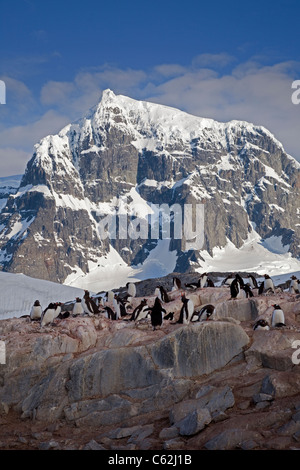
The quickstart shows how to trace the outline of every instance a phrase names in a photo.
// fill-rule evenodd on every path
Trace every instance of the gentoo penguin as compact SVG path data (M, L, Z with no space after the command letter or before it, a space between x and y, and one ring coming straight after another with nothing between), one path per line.
M136 287L134 283L130 282L129 281L126 285L127 291L129 297L135 297L136 295Z
M75 316L80 315L84 313L84 311L83 307L81 303L81 299L78 297L77 296L73 309L73 313L72 311L73 316Z
M84 312L85 313L86 313L90 316L94 316L95 313L99 313L99 311L98 307L93 299L90 297L89 292L90 291L85 290L85 293L83 298L81 302Z
M41 327L45 326L49 324L52 324L57 315L56 312L56 304L54 303L50 303L46 309L44 311L41 317L40 325Z
M215 309L215 308L213 305L209 304L204 306L198 311L195 311L192 316L191 319L192 322L201 321L206 321L210 318L213 313Z
M255 324L254 323L253 330L268 330L270 329L269 325L267 321L263 319L259 319Z
M106 318L113 320L114 320L118 319L116 318L116 314L109 306L105 306L104 309L106 312Z
M255 296L254 295L251 288L249 284L245 284L243 288L243 290L244 290L246 294L246 298L251 297Z
M146 311L148 307L147 304L147 300L145 299L143 299L140 303L134 310L132 313L130 320L131 321L135 321L143 319L147 317L148 315L148 311Z
M207 287L215 287L214 282L209 278L207 278Z
M161 301L166 303L169 302L169 298L167 292L164 288L163 286L157 286L155 290L155 294Z
M61 302L57 302L55 304L55 308L56 316L57 318L60 314L62 309L61 307L62 303Z
M256 279L253 275L249 274L248 274L247 278L248 276L250 286L252 289L257 288L258 288L258 285Z
M177 277L173 277L173 280L172 291L180 290L181 288L181 282L179 278Z
M269 275L265 274L264 277L265 278L264 283L264 290L265 292L272 291L274 293L275 293L274 284L272 280Z
M226 285L230 286L233 281L235 278L236 277L232 274L228 275L222 282L222 285Z
M39 300L36 300L33 305L31 309L30 315L30 319L33 321L36 321L41 319L42 313L42 308L40 304Z
M189 323L194 312L194 304L192 300L185 297L185 294L182 294L182 298L181 298L183 305L181 309L179 319L177 323L182 324L189 324Z
M108 291L106 294L107 302L113 303L114 295L115 295L113 291Z
M247 296L243 290L244 285L243 281L241 284L241 279L239 275L237 274L236 273L235 279L231 282L230 286L231 298L233 299L245 297ZM244 292L244 295L241 293Z
M161 327L163 322L163 312L166 313L166 311L162 306L161 300L157 297L156 296L155 301L153 307L147 307L149 308L145 309L150 311L151 319L151 323L154 331L157 327Z
M278 304L274 304L273 306L274 308L271 319L271 326L274 327L280 327L285 326L285 319L284 314L281 308Z
M120 319L122 317L127 315L126 309L120 297L116 294L115 295L113 300L113 304L115 311L116 315L116 319Z
M297 295L300 291L299 290L300 287L299 282L296 276L293 275L291 278L291 281L289 289L290 293L297 293Z
M187 283L185 283L185 287L189 288L190 289L198 289L200 286L200 278L197 282Z

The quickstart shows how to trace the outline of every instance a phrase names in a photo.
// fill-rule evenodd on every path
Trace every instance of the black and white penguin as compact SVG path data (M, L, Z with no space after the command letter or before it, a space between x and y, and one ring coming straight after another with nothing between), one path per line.
M62 303L60 302L56 302L55 305L56 316L57 318L60 314L62 309L61 305L62 307Z
M222 282L221 285L223 285L230 286L233 281L235 278L236 277L232 274L228 275Z
M116 315L116 319L119 319L127 315L126 309L122 300L116 293L113 300L113 304L115 311Z
M153 307L147 307L149 308L145 309L150 311L151 319L151 323L154 331L158 328L156 327L161 327L163 323L163 313L166 313L166 310L162 307L162 303L160 299L156 296L155 301Z
M107 302L112 303L113 303L114 295L115 295L113 291L111 291L111 290L106 293L106 298Z
M136 295L136 287L134 283L130 282L129 281L126 285L127 291L129 297L135 297Z
M265 274L264 277L265 278L264 283L264 292L270 292L275 293L275 290L273 281L270 277L269 275Z
M249 284L245 284L243 288L243 289L246 294L246 298L251 297L255 296L254 295L251 288Z
M244 283L241 277L237 274L236 273L235 279L231 282L230 287L231 298L234 299L246 297L246 294L244 290L243 291L244 285Z
M173 291L180 290L181 288L181 280L177 277L173 277L172 290Z
M249 283L251 288L254 289L258 288L258 284L256 279L253 275L249 274L248 274L247 278L249 279Z
M297 277L293 275L291 278L290 286L289 287L289 291L290 293L294 293L299 294L300 290L300 281L298 281Z
M254 323L253 330L268 330L270 329L269 325L267 321L263 319L259 319L255 324Z
M209 278L207 278L207 281L206 286L209 287L215 287L214 282Z
M215 308L212 304L210 304L203 306L199 311L195 311L192 316L191 319L192 322L205 321L206 321L211 317L214 312Z
M143 299L138 306L134 309L130 318L130 321L136 321L141 320L147 317L149 313L148 312L147 310L148 308L146 299Z
M90 296L89 291L85 290L85 293L83 298L81 302L84 312L90 316L94 316L95 313L99 313L99 309L94 300Z
M41 318L40 325L42 327L47 325L52 324L57 315L56 310L56 304L54 303L50 303L47 308L43 311Z
M105 317L111 320L116 320L117 318L116 319L116 314L112 309L111 307L107 306L105 306L104 309L106 313L105 312Z
M200 278L197 282L187 283L185 283L185 287L190 288L188 289L192 289L194 290L199 288L200 286Z
M80 315L84 313L84 310L81 301L82 300L78 297L77 297L74 305L72 315L75 316Z
M36 321L41 320L42 312L42 307L39 300L36 300L33 305L30 312L30 317L31 321Z
M271 326L274 327L281 327L285 326L285 317L283 311L279 305L278 304L274 304L273 306L274 308L271 319Z
M170 299L169 298L167 292L163 286L157 286L157 288L155 290L155 294L161 301L166 303L169 302Z
M189 324L191 320L192 316L194 312L194 304L192 300L185 297L185 294L183 294L181 299L183 304L180 313L179 319L177 323L182 324Z

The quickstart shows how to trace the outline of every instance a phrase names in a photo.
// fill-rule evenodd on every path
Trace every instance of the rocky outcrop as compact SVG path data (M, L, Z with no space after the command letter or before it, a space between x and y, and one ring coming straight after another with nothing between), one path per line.
M83 316L56 320L54 325L43 327L27 318L14 318L0 321L0 339L6 343L6 364L0 364L0 422L5 425L6 436L0 433L0 447L4 448L75 449L170 449L243 449L290 448L297 447L299 442L300 372L299 365L292 360L295 341L300 341L299 313L300 303L296 296L285 292L235 301L226 299L228 287L198 289L192 294L199 299L200 306L208 299L217 306L216 313L209 321L184 325L166 319L162 328L154 331L147 321L136 324L126 320L113 321L98 315L93 317ZM260 317L270 320L270 305L276 302L286 306L286 327L260 331L253 330L253 324ZM9 438L14 423L14 435L18 428L19 440ZM173 307L181 292L173 293ZM147 297L149 305L153 297Z

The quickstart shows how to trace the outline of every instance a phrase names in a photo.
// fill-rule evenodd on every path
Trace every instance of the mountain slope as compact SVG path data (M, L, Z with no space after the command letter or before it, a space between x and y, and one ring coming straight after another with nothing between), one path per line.
M285 152L282 146L267 129L240 121L222 123L197 117L172 108L115 95L111 90L105 90L101 102L82 119L65 127L59 134L42 139L37 145L16 193L9 196L0 215L0 263L4 271L21 272L33 277L62 282L78 273L87 273L103 262L113 248L120 258L120 264L137 265L143 263L149 254L157 245L157 237L149 238L149 216L155 212L154 205L178 205L182 208L204 204L204 231L202 249L188 249L186 231L181 238L175 238L171 228L169 252L176 255L175 272L200 268L204 261L201 252L212 256L216 247L224 247L230 242L241 248L254 228L267 246L272 246L274 240L280 241L283 251L295 257L299 257L300 235L300 164ZM117 220L117 226L107 238L102 235L105 221ZM126 218L124 239L120 234L121 219L113 217L122 213ZM193 212L194 228L199 221Z

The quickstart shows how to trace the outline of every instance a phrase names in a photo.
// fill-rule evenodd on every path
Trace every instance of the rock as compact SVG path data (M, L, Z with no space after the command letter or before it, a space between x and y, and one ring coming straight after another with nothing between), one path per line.
M163 440L170 440L170 439L178 437L179 433L178 429L176 426L172 426L168 428L164 428L160 431L159 438Z
M222 432L205 443L204 447L209 450L230 450L239 448L243 448L243 446L247 446L248 441L260 442L261 436L258 432L252 431L247 431L243 429L229 429Z
M180 421L174 424L179 428L180 435L185 436L190 436L195 434L202 430L204 427L210 423L212 418L208 409L204 408L202 409L196 409L187 415Z
M85 445L84 450L106 450L103 446L94 440L91 440L90 442Z
M163 449L166 450L180 450L184 448L184 443L181 439L177 438L173 439L171 439L163 443Z

